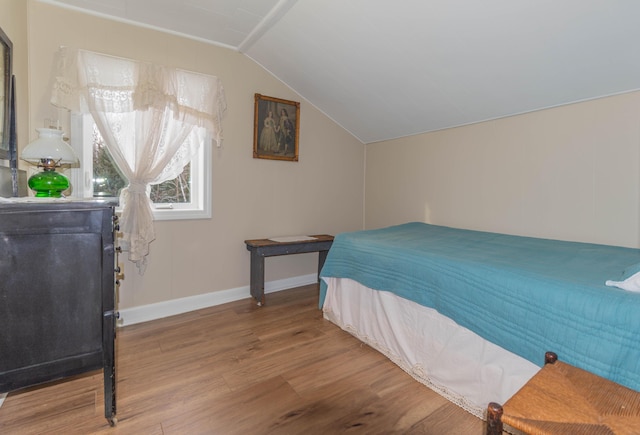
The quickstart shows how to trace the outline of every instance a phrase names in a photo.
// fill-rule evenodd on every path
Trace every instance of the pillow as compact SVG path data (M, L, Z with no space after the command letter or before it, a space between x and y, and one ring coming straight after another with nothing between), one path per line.
M607 286L616 287L620 288L624 290L635 292L640 292L640 263L635 264L625 268L622 274L621 281L606 280L605 284Z

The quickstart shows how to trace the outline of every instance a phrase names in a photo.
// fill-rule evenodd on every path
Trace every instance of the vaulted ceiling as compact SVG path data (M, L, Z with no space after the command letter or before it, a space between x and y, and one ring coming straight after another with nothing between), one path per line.
M226 0L42 0L49 3L72 8L131 23L164 30L240 51L270 72L364 143L369 143L452 127L640 89L640 1L634 0Z

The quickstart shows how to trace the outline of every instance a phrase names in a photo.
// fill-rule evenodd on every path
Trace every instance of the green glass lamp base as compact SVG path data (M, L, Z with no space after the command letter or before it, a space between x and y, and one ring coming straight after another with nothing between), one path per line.
M44 170L46 171L38 172L29 178L28 183L29 188L34 191L36 197L51 197L58 198L62 196L62 192L68 189L70 185L68 178L64 175L51 170Z

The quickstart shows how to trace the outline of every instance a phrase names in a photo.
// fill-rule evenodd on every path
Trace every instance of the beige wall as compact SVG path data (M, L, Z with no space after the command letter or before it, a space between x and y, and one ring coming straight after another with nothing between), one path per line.
M249 253L242 242L246 239L283 235L333 233L362 229L363 218L364 146L296 94L243 55L230 50L164 33L99 18L29 0L28 4L29 40L30 122L39 127L45 118L63 117L63 126L69 118L49 104L49 76L54 52L62 45L80 48L172 66L218 76L225 87L228 111L223 123L224 145L213 152L213 219L156 223L157 238L151 245L150 264L144 276L139 276L130 263L125 266L126 277L120 291L120 309L249 285ZM300 160L296 163L252 158L254 93L301 101L300 140ZM317 270L317 253L267 259L266 280L270 281L312 274Z
M13 46L13 73L16 77L16 101L17 123L18 130L17 135L18 146L24 145L28 139L29 129L28 118L28 52L27 47L28 43L27 36L27 3L23 0L0 0L0 27L7 35L11 39Z
M452 129L368 145L366 151L365 228L374 228L409 221L417 221L450 226L560 239L592 242L634 247L639 247L640 125L640 93L630 93Z
M251 158L254 92L300 101L299 96L239 53L203 43L85 15L30 0L0 0L0 24L19 47L19 83L29 82L28 111L24 103L18 119L24 147L26 135L33 139L36 133L26 125L39 126L45 118L66 117L48 103L48 82L53 54L61 44L200 71L222 78L230 107L224 122L225 147L213 153L213 219L156 223L157 239L151 246L150 264L145 276L139 276L128 263L120 303L120 309L248 285L249 256L242 241L249 238L318 232L334 233L362 229L364 199L365 228L415 221L500 232L639 247L640 181L640 93L631 93L478 124L368 145L364 146L308 104L301 100L301 149L299 163L258 160ZM316 254L267 259L267 281L314 273L316 265ZM29 31L12 19L6 19L8 13L27 18ZM28 72L24 49L28 38ZM19 96L25 103L26 87Z

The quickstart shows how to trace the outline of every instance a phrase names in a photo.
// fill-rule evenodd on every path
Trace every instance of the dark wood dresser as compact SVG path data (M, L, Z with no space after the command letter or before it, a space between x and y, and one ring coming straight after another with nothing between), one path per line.
M115 309L115 257L114 234L116 223L113 204L94 201L71 201L43 202L28 202L0 203L0 392L6 392L102 368L104 372L105 416L111 425L115 424L116 403L115 390L115 330L117 313Z

